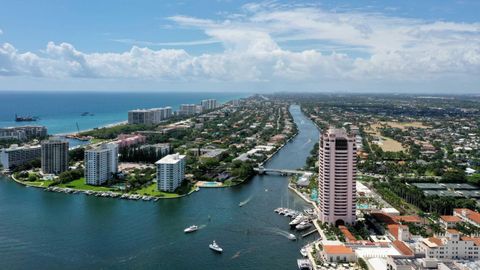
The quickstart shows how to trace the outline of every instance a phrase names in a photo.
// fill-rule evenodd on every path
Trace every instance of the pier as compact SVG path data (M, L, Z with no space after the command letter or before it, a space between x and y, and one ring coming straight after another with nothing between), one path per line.
M298 170L284 169L277 169L265 168L262 166L260 166L256 168L253 170L259 174L271 174L290 175L302 175L310 172Z
M304 238L314 233L318 232L316 228L304 234L302 234L302 238Z

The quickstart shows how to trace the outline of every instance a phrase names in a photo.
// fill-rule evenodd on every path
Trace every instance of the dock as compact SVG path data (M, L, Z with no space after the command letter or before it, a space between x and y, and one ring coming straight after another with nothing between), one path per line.
M303 238L304 238L314 233L318 232L316 228L312 230L311 231L301 235L302 237Z

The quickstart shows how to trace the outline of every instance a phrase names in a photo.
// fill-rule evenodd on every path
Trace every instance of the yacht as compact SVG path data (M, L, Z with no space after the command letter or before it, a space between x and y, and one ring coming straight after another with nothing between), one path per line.
M293 241L297 240L296 236L295 235L290 233L288 236L288 239Z
M312 224L311 223L306 221L302 221L300 224L296 225L295 229L296 228L298 230L303 230L308 228L312 226Z
M297 261L297 265L299 270L312 270L313 268L309 260L307 259L298 259Z
M303 247L300 251L300 252L303 257L307 257L308 253L306 247Z
M304 221L305 217L304 216L300 214L301 215L299 215L292 220L289 224L291 226L295 226L297 225L303 221Z
M185 233L190 233L198 230L198 226L194 225L191 226L185 229L184 230Z
M223 250L215 241L214 239L212 243L212 244L209 245L209 248L219 253L222 253L223 251Z

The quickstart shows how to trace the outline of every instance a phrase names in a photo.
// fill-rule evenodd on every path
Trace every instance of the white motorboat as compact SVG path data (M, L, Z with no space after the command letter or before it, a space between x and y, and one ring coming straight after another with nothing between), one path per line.
M299 224L295 226L297 227L294 227L298 230L303 230L308 228L312 226L313 225L309 222L303 221Z
M303 257L307 257L308 253L306 247L303 247L300 251L300 252Z
M223 251L223 249L217 244L215 240L213 240L212 244L209 245L209 248L219 253L222 253Z
M309 260L307 259L298 259L297 261L297 265L299 270L312 270L313 268Z
M198 230L198 226L194 225L191 226L185 229L184 230L185 233L190 233Z
M293 241L297 240L296 236L295 235L290 233L288 236L288 239Z
M304 216L300 214L301 215L296 216L289 224L291 226L295 226L302 222L302 220L303 222L305 218Z

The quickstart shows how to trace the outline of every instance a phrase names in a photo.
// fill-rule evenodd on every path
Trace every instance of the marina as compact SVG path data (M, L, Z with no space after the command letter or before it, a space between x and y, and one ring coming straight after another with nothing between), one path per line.
M36 188L27 188L0 176L0 236L7 245L0 245L0 253L7 254L0 263L0 268L6 268L13 263L20 266L41 265L38 269L58 269L76 265L77 269L92 268L106 268L114 263L120 268L153 268L161 264L164 269L191 269L192 264L197 269L252 269L252 265L257 269L296 269L300 249L313 240L314 236L303 237L295 230L289 231L291 218L275 214L271 206L280 205L282 201L298 212L312 207L289 189L287 177L279 175L257 175L244 184L229 188L206 188L182 198L156 201L138 194L117 194L106 192L83 192L71 190L54 190L46 192ZM285 168L296 169L302 167L311 148L303 145L311 138L318 138L318 130L306 119L303 125L299 124L300 133L265 164L265 168ZM214 256L208 246L214 238L223 250L223 256ZM187 235L183 229L193 224L205 229ZM305 118L298 107L291 107L294 119ZM180 251L191 259L185 261L183 256L174 256ZM240 208L238 204L251 197L249 201ZM17 243L14 253L11 243ZM112 195L118 199L109 200ZM52 253L56 259L52 262Z

